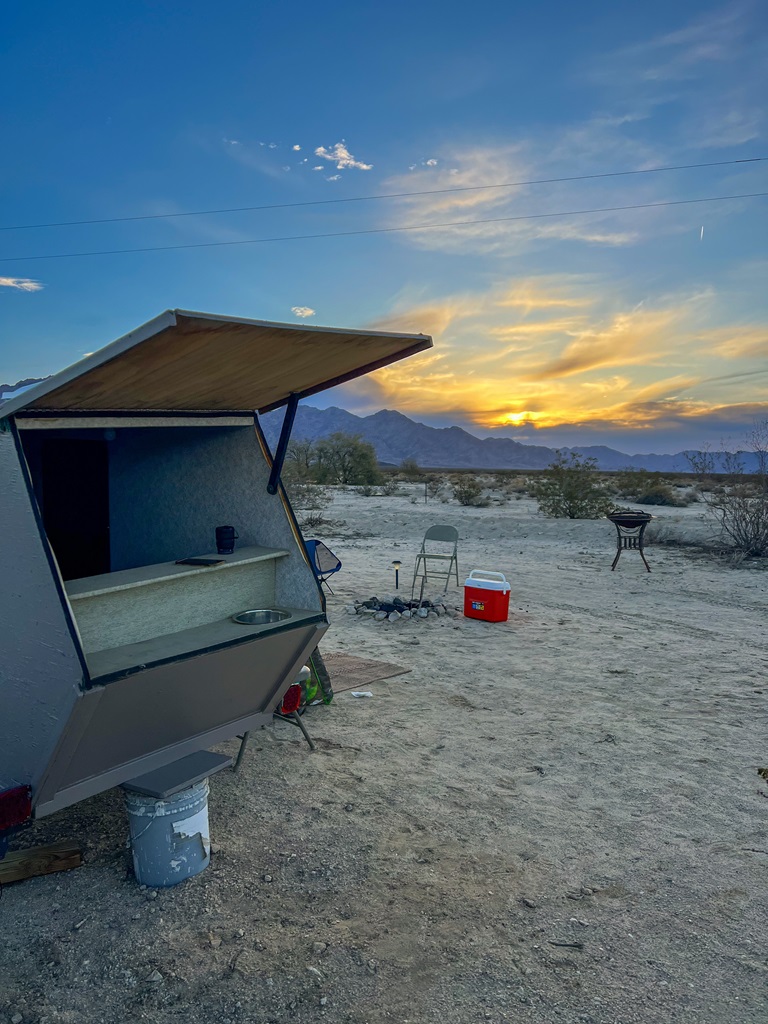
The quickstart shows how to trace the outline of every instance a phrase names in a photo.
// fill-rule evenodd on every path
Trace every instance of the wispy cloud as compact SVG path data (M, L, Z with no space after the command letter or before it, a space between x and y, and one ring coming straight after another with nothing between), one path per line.
M386 330L404 333L421 333L441 336L454 324L461 320L475 316L482 310L483 298L476 295L457 295L445 299L397 308L390 314L376 319L369 324L370 328L376 330Z
M317 311L307 306L295 306L290 309L297 317L302 318L314 317Z
M760 357L768 357L768 325L754 324L750 325L737 325L730 327L722 327L703 332L699 336L702 342L713 345L713 350L717 355L727 358Z
M570 280L572 286L569 290L569 276L562 274L515 281L506 289L502 297L497 300L497 306L504 307L519 308L525 315L533 310L543 310L553 308L580 308L594 304L594 296L576 292L576 287L583 290L586 279L585 275L571 275Z
M13 277L0 277L0 287L6 287L11 288L25 292L36 292L42 290L45 286L40 282L33 279Z
M676 29L592 59L586 76L607 90L614 103L628 101L648 115L660 112L665 119L678 118L677 140L690 149L739 146L762 136L765 123L764 106L755 100L761 95L767 52L762 4L736 1L703 13Z
M610 79L620 72L625 83L658 82L678 82L700 77L712 64L721 64L733 59L740 51L750 26L750 4L736 2L697 17L675 30L654 36L647 40L624 47L593 63L592 75L599 80Z
M425 192L430 194L402 197L389 215L388 226L405 227L424 225L425 231L412 230L402 236L405 243L424 249L466 254L517 254L532 243L572 242L612 247L629 245L643 238L654 222L653 211L643 211L644 217L625 212L570 215L566 212L625 205L659 199L659 191L649 183L635 183L630 187L625 180L550 184L545 187L520 185L514 183L591 172L598 166L635 167L658 162L647 145L623 143L620 128L607 129L603 123L591 122L548 137L533 138L517 143L453 146L445 151L440 166L415 169L389 179L386 187L394 192Z
M350 152L344 140L342 140L329 148L320 146L315 149L315 155L331 162L335 165L337 169L357 169L365 171L369 171L373 168L373 164L367 164L355 158Z
M648 365L659 353L659 347L668 336L670 327L681 316L676 308L658 310L639 309L617 314L605 327L585 329L554 358L532 371L531 376L540 379L571 376L588 370L611 366Z

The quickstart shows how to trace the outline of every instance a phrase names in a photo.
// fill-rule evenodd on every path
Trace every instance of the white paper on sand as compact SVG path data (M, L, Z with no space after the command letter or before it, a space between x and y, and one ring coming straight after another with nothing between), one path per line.
M372 691L351 691L351 694L353 697L364 698L372 697L373 695Z

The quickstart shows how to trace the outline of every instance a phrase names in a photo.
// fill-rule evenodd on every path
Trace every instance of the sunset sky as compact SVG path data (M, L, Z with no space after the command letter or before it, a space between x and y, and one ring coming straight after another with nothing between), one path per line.
M683 200L768 193L768 162L723 163L768 156L768 7L760 0L730 3L492 2L287 3L55 2L6 10L2 42L3 138L0 183L0 383L55 372L171 306L272 320L431 333L435 350L310 401L364 413L392 407L425 422L546 444L608 444L629 452L665 452L738 441L768 409L768 197L659 206ZM338 236L49 259L41 256L307 236ZM720 166L534 184L530 182L718 161ZM164 218L163 214L282 204L284 208ZM22 228L88 219L112 223ZM628 206L647 208L571 215L575 211Z

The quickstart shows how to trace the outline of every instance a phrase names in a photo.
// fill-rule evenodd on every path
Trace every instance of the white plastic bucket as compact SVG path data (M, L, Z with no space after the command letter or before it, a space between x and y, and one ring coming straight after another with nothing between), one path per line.
M210 863L210 843L208 817L208 780L204 779L190 788L165 799L160 800L128 790L124 792L130 830L130 838L135 876L139 883L152 887L170 887L201 872Z

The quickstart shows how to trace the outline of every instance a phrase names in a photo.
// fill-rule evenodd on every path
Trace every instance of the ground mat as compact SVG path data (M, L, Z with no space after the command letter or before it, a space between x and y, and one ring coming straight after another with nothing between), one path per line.
M411 668L405 668L391 663L361 658L343 653L327 653L323 652L323 659L329 673L334 693L342 692L347 690L364 688L371 683L409 672Z

